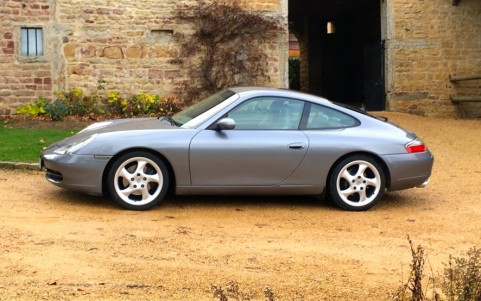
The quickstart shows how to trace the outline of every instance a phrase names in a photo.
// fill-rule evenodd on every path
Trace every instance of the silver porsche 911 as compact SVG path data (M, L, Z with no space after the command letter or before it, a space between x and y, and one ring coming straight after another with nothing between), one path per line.
M357 211L369 209L381 198L384 192L425 186L429 181L433 163L433 156L422 141L413 133L406 131L382 118L373 117L362 111L346 107L315 96L287 90L265 88L237 87L221 91L193 105L174 115L155 118L123 119L92 124L75 135L48 147L41 155L40 165L45 168L48 181L61 187L91 194L108 194L121 207L134 210L145 210L161 203L170 187L176 194L319 195L325 194L341 209Z

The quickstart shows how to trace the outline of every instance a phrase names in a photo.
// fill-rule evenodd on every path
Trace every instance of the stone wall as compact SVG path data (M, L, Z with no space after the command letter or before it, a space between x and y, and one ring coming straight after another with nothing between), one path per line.
M191 81L190 77L177 65L170 63L178 50L172 35L189 29L172 18L179 1L172 0L157 0L135 1L127 0L107 1L61 0L2 0L7 2L1 10L0 33L2 37L0 44L0 114L9 114L11 109L23 103L29 103L41 96L50 98L56 90L70 90L78 86L89 93L97 93L98 82L102 81L106 91L118 91L126 95L144 92L162 95L172 95L182 83ZM41 26L45 33L45 54L40 58L28 61L19 56L20 26ZM273 41L265 46L271 59L269 64L270 86L284 86L287 81L284 58L288 42L287 33L280 35L278 41ZM247 9L259 10L287 17L287 0L256 0L246 1L241 5ZM195 0L181 2L195 4Z
M481 73L481 2L473 0L461 0L458 6L452 6L452 0L433 0L427 1L415 0L388 0L386 5L387 13L387 88L388 108L392 110L425 115L444 116L458 116L457 106L452 104L450 100L450 95L457 94L481 94L481 87L479 83L454 84L449 81L449 74L466 74Z
M179 1L171 0L153 0L137 1L127 0L105 1L63 0L1 0L0 9L0 115L8 114L18 105L35 101L40 96L50 98L57 89L68 90L78 86L91 93L96 91L99 81L104 81L106 91L119 91L124 94L146 92L163 95L173 95L182 82L191 82L191 76L169 61L179 51L171 35L188 29L173 19L172 15ZM458 116L458 107L450 102L450 95L480 95L481 91L479 81L450 83L449 74L463 75L481 72L481 4L479 0L460 0L457 6L452 5L453 0L383 0L382 5L383 38L386 42L386 76L387 104L389 110L427 115L448 116ZM270 56L268 64L271 81L267 85L287 87L287 72L288 38L287 33L279 36L278 40L264 45ZM20 30L22 26L41 27L44 31L44 55L35 59L20 56ZM287 0L252 0L243 2L243 7L287 16ZM188 0L181 3L196 3L196 0Z
M50 0L31 0L27 1L11 0L3 0L0 9L0 115L11 114L11 109L22 103L28 102L36 99L40 96L47 97L51 95L53 85L51 69L49 58L50 49L46 48L46 54L43 58L36 59L22 58L19 51L20 29L23 26L44 26L48 27L51 21L53 8Z

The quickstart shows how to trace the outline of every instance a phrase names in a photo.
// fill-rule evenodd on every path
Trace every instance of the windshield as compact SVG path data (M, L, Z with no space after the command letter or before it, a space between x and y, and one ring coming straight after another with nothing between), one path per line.
M236 94L229 90L224 90L214 94L203 100L188 107L172 116L172 120L178 125L180 126L184 125L190 121L208 111L223 102L227 99Z

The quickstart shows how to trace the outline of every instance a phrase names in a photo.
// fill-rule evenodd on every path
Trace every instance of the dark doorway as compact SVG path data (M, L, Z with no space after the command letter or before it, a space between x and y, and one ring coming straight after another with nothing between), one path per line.
M385 59L384 52L384 41L380 41L369 45L365 45L364 50L364 105L366 110L373 111L380 111L385 110L385 78L384 74L385 70L384 59Z
M383 110L385 105L384 78L384 71L375 68L384 68L384 56L379 47L383 46L381 39L381 5L379 0L327 0L323 1L315 0L296 1L292 0L289 3L289 18L290 30L297 35L300 45L300 65L301 90L322 96L331 100L361 107L362 106L369 110ZM376 75L375 84L372 77ZM372 50L376 44L376 51ZM378 85L382 81L382 86Z

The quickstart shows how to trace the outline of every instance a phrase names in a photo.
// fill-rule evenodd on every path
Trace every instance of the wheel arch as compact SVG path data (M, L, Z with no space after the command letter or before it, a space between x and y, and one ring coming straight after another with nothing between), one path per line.
M155 156L163 162L167 168L169 175L170 179L167 194L169 194L173 192L176 186L174 169L169 161L165 156L158 152L154 150L147 148L138 147L136 148L131 148L125 149L118 153L113 156L109 161L105 167L103 171L102 178L102 195L108 195L106 182L107 180L107 174L111 167L118 158L123 155L127 153L138 151L142 151L147 152Z
M331 176L334 169L341 161L348 157L358 155L364 155L369 157L373 159L382 166L384 173L386 182L385 184L385 188L388 189L391 185L391 178L390 171L387 165L383 159L379 156L373 153L364 151L356 151L358 152L353 152L347 153L342 156L335 161L330 168L329 172L326 179L325 187L328 187Z

